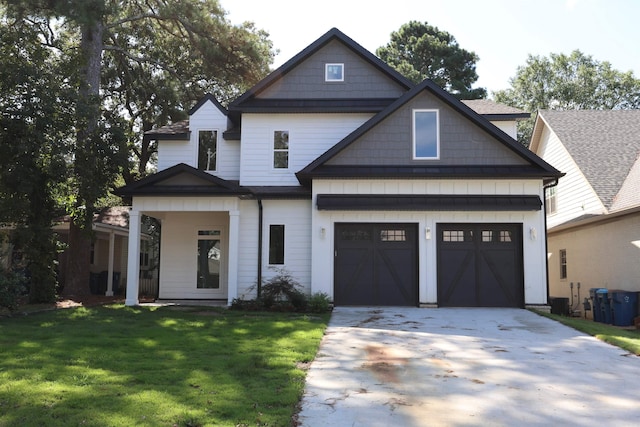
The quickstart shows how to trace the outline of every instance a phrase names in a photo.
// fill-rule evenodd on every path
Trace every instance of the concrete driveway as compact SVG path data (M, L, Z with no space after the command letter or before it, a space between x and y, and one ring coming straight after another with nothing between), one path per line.
M300 426L464 426L567 425L592 427L602 425L623 426L640 425L640 358L608 344L525 310L502 309L336 308L317 358L311 365L298 419Z

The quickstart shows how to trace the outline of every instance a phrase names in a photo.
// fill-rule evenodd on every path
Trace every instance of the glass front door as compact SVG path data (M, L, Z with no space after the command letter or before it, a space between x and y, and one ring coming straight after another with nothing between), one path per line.
M221 271L221 259L222 255L221 250L220 230L198 230L197 258L197 289L220 289L221 283L220 275Z

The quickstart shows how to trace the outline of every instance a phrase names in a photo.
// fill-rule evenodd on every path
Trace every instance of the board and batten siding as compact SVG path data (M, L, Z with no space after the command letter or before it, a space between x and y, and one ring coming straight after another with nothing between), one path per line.
M333 298L334 223L343 222L388 223L401 222L418 224L419 302L423 304L437 303L437 243L436 224L441 223L509 223L522 224L523 230L524 283L525 305L543 305L547 303L546 286L546 255L544 241L544 211L521 212L405 211L319 211L315 206L316 194L439 194L462 195L478 194L485 195L543 195L542 183L538 180L433 180L426 181L408 180L362 180L336 181L315 179L313 187L313 203L311 233L314 237L311 256L312 268L311 292L325 292Z
M547 226L550 228L587 214L600 214L605 213L606 209L593 189L558 137L550 128L546 125L541 134L540 145L536 153L555 168L566 173L564 177L560 178L556 189L557 211L547 216Z
M300 185L294 174L302 169L370 118L372 114L243 114L242 130L240 185ZM273 169L273 133L276 129L289 131L289 169Z

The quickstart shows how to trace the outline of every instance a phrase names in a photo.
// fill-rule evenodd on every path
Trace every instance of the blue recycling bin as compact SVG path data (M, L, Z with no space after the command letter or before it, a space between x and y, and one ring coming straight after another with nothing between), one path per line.
M602 323L611 324L612 322L611 307L609 299L608 290L603 288L596 290L596 298L598 301L600 317L598 321Z
M596 294L601 288L591 288L589 291L592 304L592 308L593 318L594 321L602 323L603 322L602 317L600 304Z
M609 293L609 298L611 303L612 317L612 324L618 326L630 326L634 324L634 319L637 315L638 311L638 292L619 290L611 290Z

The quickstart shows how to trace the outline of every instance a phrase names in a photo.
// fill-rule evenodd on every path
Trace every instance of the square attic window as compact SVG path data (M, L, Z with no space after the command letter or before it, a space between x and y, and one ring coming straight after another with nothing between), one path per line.
M340 82L344 81L344 64L340 63L329 63L325 65L325 81L330 82Z

